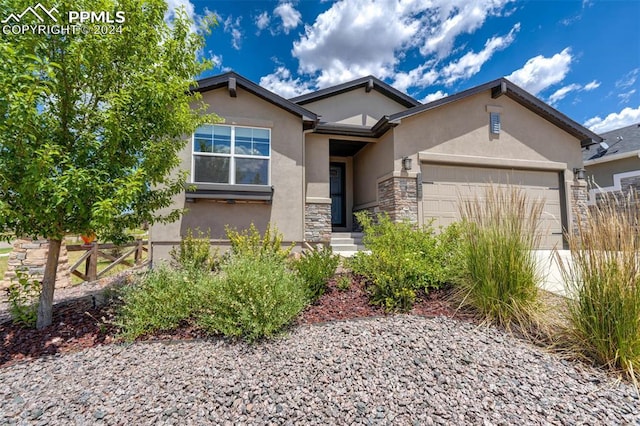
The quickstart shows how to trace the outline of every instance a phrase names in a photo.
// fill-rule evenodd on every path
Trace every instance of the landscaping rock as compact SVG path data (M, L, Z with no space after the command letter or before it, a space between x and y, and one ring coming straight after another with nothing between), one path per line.
M11 365L0 369L0 423L65 425L70 423L87 424L97 421L107 424L417 424L640 424L640 401L633 387L593 368L560 360L553 355L498 330L452 319L399 316L298 327L288 336L250 346L244 343L229 343L222 340L99 346L79 352Z

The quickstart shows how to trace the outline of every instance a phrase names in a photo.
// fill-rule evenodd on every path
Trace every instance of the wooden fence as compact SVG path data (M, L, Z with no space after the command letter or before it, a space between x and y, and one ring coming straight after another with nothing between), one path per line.
M148 241L138 240L123 245L107 244L98 244L94 243L87 245L67 245L67 251L86 251L70 268L71 274L79 277L85 281L92 281L101 278L119 264L125 265L131 268L136 267L143 267L149 265L149 258L143 261L143 252L148 253ZM112 261L109 265L100 271L98 271L98 260L100 257ZM109 250L113 251L115 249L128 249L117 257L105 251ZM134 253L134 258L133 263L126 259ZM84 273L80 272L78 269L84 262Z

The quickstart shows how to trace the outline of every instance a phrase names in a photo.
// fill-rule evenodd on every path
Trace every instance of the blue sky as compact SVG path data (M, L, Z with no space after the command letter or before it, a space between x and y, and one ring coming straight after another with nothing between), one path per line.
M169 0L172 9L183 4L196 20L207 12L216 13L219 23L207 40L207 46L203 54L216 62L216 68L206 75L232 70L287 98L372 74L424 103L504 76L577 121L599 133L640 121L640 0L596 1L429 0L247 1L221 1Z

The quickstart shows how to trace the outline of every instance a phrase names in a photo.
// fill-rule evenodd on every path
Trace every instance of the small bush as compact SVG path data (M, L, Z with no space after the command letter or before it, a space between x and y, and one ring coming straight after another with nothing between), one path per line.
M305 283L307 300L312 303L318 300L325 292L327 288L327 282L334 274L339 262L339 257L333 253L330 247L324 247L306 251L302 255L298 260L293 261L293 267Z
M39 295L41 290L40 283L34 280L30 279L28 274L21 271L16 272L17 277L13 279L8 289L9 312L14 322L33 329L36 325Z
M349 265L354 273L364 276L369 282L368 290L371 303L382 306L388 311L400 310L405 311L411 309L415 299L415 290L422 289L428 292L431 288L437 288L451 280L454 270L454 261L456 257L459 231L455 225L448 228L438 235L434 231L431 225L420 228L409 222L394 223L387 215L379 215L376 223L367 213L357 213L357 218L364 230L364 243L370 253L360 252L350 259Z
M461 202L460 209L463 220L462 233L463 237L462 256L463 275L458 282L463 304L471 306L488 320L508 327L514 321L528 329L538 311L537 287L539 280L535 258L532 251L538 247L540 236L538 229L544 205L542 201L530 201L525 192L515 187L499 187L489 186L483 199L476 198L472 200Z
M279 259L284 261L289 255L293 247L293 243L288 249L282 249L282 244L283 236L278 231L276 227L268 224L263 236L252 222L249 229L238 231L227 226L225 228L227 237L230 241L231 245L231 250L234 255L254 257L266 257Z
M577 344L578 350L601 365L623 370L634 380L640 379L640 270L638 225L640 221L639 204L632 198L617 200L609 197L588 213L584 221L578 222L578 232L567 236L572 256L572 264L564 264L558 255L570 293L568 305L572 341Z
M121 336L126 340L133 340L140 336L150 333L175 329L183 322L192 319L201 308L202 281L209 272L194 270L175 270L164 265L160 265L147 273L136 286L123 287L121 298L123 303L119 309L115 323L121 329Z
M339 276L336 282L336 286L338 290L343 291L347 291L350 289L351 285L351 278L348 274L344 274Z
M218 261L217 251L212 254L210 240L210 232L205 233L197 229L197 236L194 235L191 229L188 229L185 237L181 240L179 248L173 248L170 253L174 265L183 269L199 269L209 271L217 267Z
M287 270L285 264L276 257L263 256L259 257L242 255L232 257L229 262L222 266L221 276L215 277L215 285L209 285L204 295L208 308L207 312L198 319L198 324L207 331L219 333L232 337L243 337L250 341L273 335L289 323L299 314L306 304L304 285L301 278Z

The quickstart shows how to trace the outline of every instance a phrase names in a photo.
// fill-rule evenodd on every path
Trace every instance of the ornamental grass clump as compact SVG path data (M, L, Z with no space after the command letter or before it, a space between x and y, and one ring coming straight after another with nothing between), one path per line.
M568 306L570 326L569 331L571 340L575 345L579 353L600 364L615 369L622 369L636 384L640 374L640 238L638 232L640 221L639 203L635 197L621 197L605 196L598 204L589 210L583 220L578 222L577 231L567 236L572 257L571 263L560 261L569 292Z
M539 311L538 292L539 275L533 250L538 247L540 239L539 225L544 205L543 201L529 199L524 190L511 186L504 187L489 185L482 199L477 197L471 200L461 201L459 207L463 222L462 231L462 270L459 279L459 295L462 305L470 306L488 321L508 328L514 323L524 330L529 329L534 322Z

